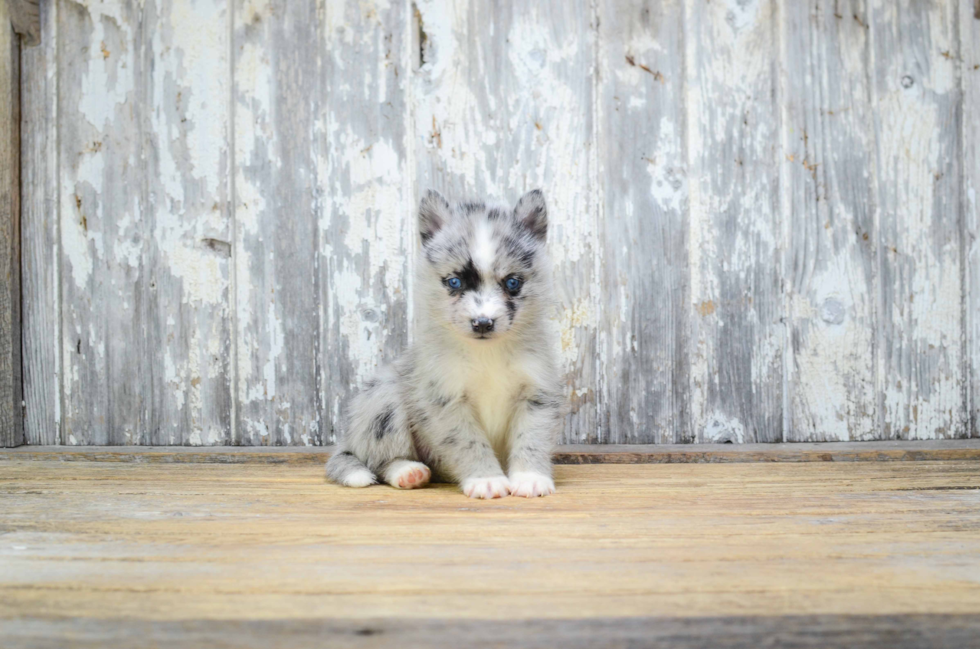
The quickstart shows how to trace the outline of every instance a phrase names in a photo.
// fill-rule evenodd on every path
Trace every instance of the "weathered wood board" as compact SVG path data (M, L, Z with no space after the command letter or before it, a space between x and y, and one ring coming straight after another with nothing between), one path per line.
M969 435L966 398L969 385L964 362L963 250L961 96L959 83L958 12L955 2L923 3L905 1L873 0L870 28L874 35L872 91L877 162L879 277L878 360L880 416L885 436L911 439L955 437Z
M394 359L408 342L412 310L411 280L416 232L414 216L415 200L411 114L412 76L415 72L418 44L414 42L415 24L409 3L367 3L351 0L331 0L321 12L322 29L317 51L322 55L315 146L319 176L316 192L318 235L316 282L320 323L316 393L319 398L320 431L315 443L331 444L340 438L345 407L354 391L383 363Z
M319 316L316 307L317 225L315 211L316 164L314 156L314 114L317 103L317 62L321 49L317 43L316 12L311 3L234 1L233 32L232 109L234 113L233 173L234 239L228 249L234 264L235 306L234 352L235 443L251 445L283 444L308 439L316 424L316 346Z
M41 43L23 47L22 78L24 432L28 444L323 445L337 441L349 397L378 365L395 357L411 338L416 199L428 187L460 199L476 196L511 201L534 186L545 189L551 212L550 242L558 289L553 325L572 408L561 441L595 443L687 443L933 439L980 436L980 277L977 150L980 137L980 23L971 0L794 2L783 0L610 0L491 4L468 1L238 0L59 2L40 5Z
M60 275L60 223L57 138L59 127L58 113L57 30L58 2L45 2L39 7L44 38L39 45L24 47L22 52L23 70L21 89L22 126L21 133L22 192L21 215L22 320L23 352L24 434L28 445L63 444L61 391L62 369Z
M0 447L18 446L24 442L22 416L20 280L20 38L14 31L8 6L4 3L0 8Z
M780 63L776 3L768 1L709 3L687 0L684 19L687 84L686 98L690 233L688 243L691 300L696 313L691 328L693 343L688 403L698 440L708 442L780 442L784 432L784 355L786 351L782 285L779 206L779 115L776 74Z
M381 485L352 490L324 483L321 465L71 463L0 459L0 525L4 531L0 554L0 634L6 647L232 646L237 647L350 646L348 639L359 639L364 647L399 646L422 646L553 647L558 636L564 647L977 647L980 606L977 556L980 551L980 462L761 463L557 466L555 495L536 499L469 500L453 484L403 492ZM520 634L485 637L495 621L520 630L547 621L565 630L570 638L543 630L538 642L524 645ZM788 636L794 616L827 616L822 628ZM692 621L682 636L705 638L698 645L678 642L678 617ZM594 624L606 632L587 644L580 639ZM461 628L450 640L438 641L448 628ZM432 623L429 638L411 629ZM21 448L0 453L0 458L16 457Z
M786 2L781 5L782 60L780 93L782 114L781 210L784 215L784 275L788 297L786 314L789 337L787 341L787 441L821 441L874 439L878 433L876 382L876 258L872 95L868 71L872 63L866 3L862 0L828 3L815 0L808 2Z
M967 347L963 361L969 385L967 397L968 407L968 429L974 437L980 437L980 3L971 7L969 2L960 2L958 20L960 49L959 70L962 87L962 119L963 183L961 196L963 216L963 241L965 270L964 301L964 314Z
M691 422L690 385L692 317L688 241L688 170L684 94L683 35L684 6L678 2L652 3L639 1L599 3L597 124L599 225L597 243L601 272L600 303L595 307L600 325L601 426L603 443L655 442L660 443L695 441L698 435Z

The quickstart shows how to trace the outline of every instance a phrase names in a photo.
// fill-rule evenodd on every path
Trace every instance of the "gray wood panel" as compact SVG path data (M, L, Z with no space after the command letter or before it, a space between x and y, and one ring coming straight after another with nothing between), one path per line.
M558 298L553 318L572 410L561 439L566 442L641 443L810 441L980 436L980 272L977 157L980 36L972 0L834 2L637 0L526 3L197 0L193 2L113 0L101 3L43 2L40 45L23 50L23 289L25 438L29 444L318 445L336 441L347 402L359 383L402 350L411 336L416 204L420 190L511 200L538 186L548 196Z
M878 364L882 434L887 438L912 439L960 437L967 434L966 394L968 382L964 371L962 266L960 125L962 117L957 65L959 59L956 4L951 2L926 3L874 0L870 21L874 44L873 61L874 122L877 150L878 237L880 284L880 317L878 323Z
M235 239L233 243L236 323L234 361L235 365L236 429L235 443L251 445L308 444L317 432L317 348L319 317L316 301L317 233L315 198L318 171L314 154L314 127L317 102L319 46L316 8L309 2L258 3L239 1L233 5L234 59L233 63Z
M140 19L141 74L138 104L145 108L141 113L140 134L144 189L141 257L143 294L139 297L145 369L140 378L140 399L144 410L143 433L151 444L226 444L231 442L231 301L230 280L231 204L229 171L232 167L230 139L228 3L224 0L161 0L144 4Z
M980 438L980 4L972 4L967 0L959 2L960 77L962 86L962 117L963 177L962 197L963 221L963 239L965 271L964 301L967 348L965 352L966 375L969 381L968 404L968 435Z
M87 6L61 1L58 13L58 134L61 262L63 270L62 282L63 423L65 440L70 444L127 444L148 442L141 391L145 367L142 331L146 325L142 299L147 278L142 265L146 234L144 181L139 123L146 107L139 92L143 74L139 6L128 1Z
M597 393L600 382L596 330L602 304L596 275L596 217L592 71L594 62L593 17L588 1L529 3L461 3L447 7L430 2L418 3L424 40L423 61L415 88L415 150L418 190L433 188L452 198L487 197L513 203L528 189L543 188L549 207L549 248L555 265L559 304L554 319L558 332L563 376L572 405L562 439L597 441L601 437L597 422Z
M692 328L694 341L689 400L699 442L780 442L783 432L783 354L785 339L783 296L781 286L778 151L779 134L776 95L778 56L775 3L765 1L731 4L687 0L685 18L687 145L689 161L691 298L696 314Z
M832 441L874 439L878 433L876 398L876 244L874 178L874 143L869 69L872 65L867 6L863 0L842 0L838 2L786 2L781 5L782 77L781 96L783 157L780 163L783 185L782 213L785 217L785 279L788 296L789 355L787 441Z
M329 4L323 20L318 49L322 54L315 146L317 166L323 172L317 192L317 294L320 318L318 391L322 416L320 444L339 440L347 403L357 386L369 379L382 363L393 360L406 347L412 308L411 277L416 236L415 197L412 181L409 95L419 45L413 45L413 18L408 3L367 3L346 0Z
M23 48L22 103L22 178L24 191L22 198L22 280L24 426L25 440L28 445L52 445L61 443L61 369L62 357L60 307L60 274L58 144L58 129L57 18L59 2L45 2L40 8L43 36L40 45Z
M689 403L691 316L688 243L688 173L684 109L683 4L678 2L661 2L608 0L599 3L597 127L598 166L601 214L598 231L601 277L598 307L602 396L599 415L605 443L667 443L693 441L697 435L691 424Z
M20 37L14 33L7 5L4 1L0 7L0 447L18 446L24 442L22 419L20 284L20 78Z

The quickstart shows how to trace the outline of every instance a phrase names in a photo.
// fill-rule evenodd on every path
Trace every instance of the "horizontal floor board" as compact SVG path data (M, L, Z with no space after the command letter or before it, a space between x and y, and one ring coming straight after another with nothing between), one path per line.
M30 618L0 622L0 632L7 640L8 649L63 649L60 638L70 637L73 649L112 649L145 646L148 638L156 649L181 649L190 646L248 649L325 647L359 649L391 647L552 649L557 646L567 649L625 649L639 647L654 649L753 649L770 645L778 637L780 647L811 648L845 647L851 649L969 649L980 646L980 615L809 616L762 616L687 618L615 618L568 620L516 620L512 621L383 619L363 621L342 619L250 621L236 620L191 620L172 622L150 622L128 619L96 620L87 619L53 620Z
M968 461L588 465L555 467L557 493L547 498L473 501L449 484L405 492L382 486L351 490L326 483L320 466L251 463L238 465L23 461L9 458L0 467L0 642L6 647L254 646L699 647L813 646L968 647L977 637L980 597L980 462Z
M567 445L558 446L554 454L555 464L651 464L686 463L798 462L915 461L957 460L962 461L980 461L980 438L963 440L764 444ZM231 464L254 463L316 465L326 461L334 447L177 447L91 446L77 447L55 446L23 446L15 449L0 449L0 460L34 460L167 463L208 463Z

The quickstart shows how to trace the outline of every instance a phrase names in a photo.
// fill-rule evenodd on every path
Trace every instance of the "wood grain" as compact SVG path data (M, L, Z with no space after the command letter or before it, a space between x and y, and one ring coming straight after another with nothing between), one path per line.
M7 4L0 1L0 447L13 447L23 443L21 365L20 266L20 39L13 31Z
M874 44L874 120L877 150L880 302L878 371L882 430L888 438L947 438L967 435L966 391L968 382L964 372L961 201L961 151L960 126L963 115L957 78L958 40L954 2L930 4L874 0L870 25Z
M961 2L959 6L960 76L962 87L962 115L963 179L962 192L964 261L965 265L964 310L967 346L964 360L967 368L963 379L969 381L968 402L968 435L980 438L980 1L975 6L975 12L971 15L969 3Z
M140 3L116 0L100 3L53 2L40 5L41 45L23 51L23 352L25 439L30 444L322 445L336 442L349 396L376 367L399 354L411 337L415 204L422 189L510 200L539 186L548 195L558 298L554 320L571 409L563 442L744 442L980 437L980 344L977 180L978 28L970 0L817 2L675 0L518 3L237 0Z
M602 216L598 233L601 264L601 301L598 306L602 389L599 417L603 443L665 443L693 441L697 436L690 420L691 307L688 244L688 184L684 102L684 7L678 2L623 2L610 0L598 3L598 150Z
M237 1L234 6L234 66L233 70L235 234L233 246L235 295L236 430L234 444L271 445L298 443L317 427L316 348L319 326L316 298L317 232L314 208L317 169L313 149L318 80L317 14L312 3Z
M26 443L32 445L62 444L62 365L60 273L61 269L59 229L61 217L59 196L58 147L58 2L46 2L40 9L44 38L39 46L24 48L22 66L22 180L24 189L22 197L22 282L24 431Z
M141 81L136 105L142 107L140 124L144 183L142 265L144 295L139 297L145 369L141 372L137 395L145 412L140 431L148 444L224 445L231 442L231 322L230 265L231 220L229 172L233 165L230 139L228 6L225 0L198 0L191 6L177 0L143 5L140 19Z
M315 127L317 168L322 172L317 189L317 247L316 294L319 298L318 383L320 426L314 433L315 443L334 443L340 438L347 404L357 388L383 364L399 356L408 342L412 311L412 277L416 237L416 202L413 182L410 97L417 52L412 51L413 22L408 3L327 1L317 51L322 53L318 110ZM297 309L310 298L305 294L297 296Z
M573 444L557 446L552 456L554 464L665 464L688 463L799 462L846 462L939 461L943 460L980 461L980 443L976 440L941 440L937 441L899 441L854 443L720 444L655 444L641 445L619 444ZM196 448L192 447L82 447L78 448L25 446L14 450L0 451L0 460L19 460L73 462L196 463L236 464L257 463L306 465L323 465L335 447L256 447L252 446Z
M372 649L384 647L423 646L450 649L458 647L486 648L547 649L557 646L569 649L644 647L650 649L747 649L778 642L780 646L820 649L876 649L885 645L893 649L976 649L980 632L980 615L913 614L870 616L851 615L747 616L678 618L646 617L564 620L469 620L384 618L367 621L331 619L277 620L270 621L186 620L167 622L151 622L122 619L107 620L26 618L0 621L0 628L10 648L59 649L63 638L70 638L73 649L111 649L136 646L151 640L155 649L182 649L189 646L233 646L239 649L261 649L273 645L280 649L323 646Z
M560 363L572 408L562 436L563 441L597 441L601 433L596 420L600 364L597 358L596 327L603 305L597 281L593 113L593 18L589 1L528 3L515 1L498 4L417 2L425 44L415 90L415 149L417 190L435 189L456 199L489 198L513 204L526 190L542 188L549 206L549 249L556 272L558 303L554 318L560 338Z
M789 409L786 441L873 440L879 430L876 403L876 244L874 178L875 155L869 72L872 65L866 3L856 0L852 2L785 2L780 5L781 55L781 93L783 157L780 161L787 256L785 269L790 337L787 351L790 375L786 377Z
M139 6L129 3L101 3L87 7L73 2L58 4L58 153L61 277L63 380L63 435L68 444L114 444L145 443L146 405L142 398L143 378L148 368L145 299L149 291L151 269L144 267L147 238L146 183L141 127L148 107L141 99L145 74Z
M688 0L685 11L687 146L689 160L691 297L697 316L692 327L694 346L690 388L690 406L699 442L770 442L783 440L784 327L780 321L784 312L781 285L778 207L779 175L775 160L779 113L775 97L778 47L775 35L775 3L710 3Z
M357 490L325 485L321 466L236 466L4 461L0 481L0 525L5 529L0 580L2 630L43 637L75 629L109 635L129 633L136 624L152 633L199 631L212 621L237 622L301 629L314 625L357 624L369 630L379 617L404 623L502 621L514 624L593 619L605 630L627 618L777 618L781 616L903 616L912 623L922 615L979 616L980 597L975 558L980 550L980 462L962 462L587 466L556 467L557 495L535 500L472 501L448 485L407 492L380 486ZM963 617L949 619L948 629L963 628ZM379 642L398 630L382 625ZM244 625L242 633L275 628ZM882 628L865 619L866 631Z

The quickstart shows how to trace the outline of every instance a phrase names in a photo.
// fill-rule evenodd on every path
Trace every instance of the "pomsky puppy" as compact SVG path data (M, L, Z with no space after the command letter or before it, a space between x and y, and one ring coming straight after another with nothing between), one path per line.
M432 478L457 482L468 497L542 496L554 493L550 456L566 409L546 316L553 303L551 265L545 250L548 216L543 192L535 190L524 195L513 209L480 203L451 203L432 190L421 199L419 214L421 253L415 283L421 313L415 342L403 356L379 372L351 402L345 438L325 466L328 479L347 487L363 487L382 481L402 490L425 486Z

